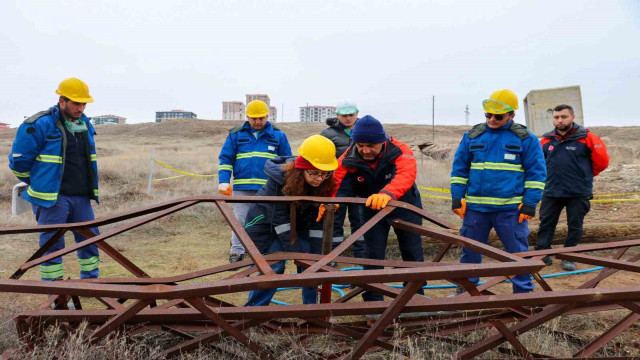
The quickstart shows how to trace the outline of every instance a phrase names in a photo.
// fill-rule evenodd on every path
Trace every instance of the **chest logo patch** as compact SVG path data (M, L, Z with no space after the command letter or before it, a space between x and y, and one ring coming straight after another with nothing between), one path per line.
M565 149L574 151L578 148L577 147L573 146L568 146L566 147L565 148Z
M553 144L552 146L551 144L548 148L549 151L552 151L554 148Z
M270 151L274 151L275 150L275 146L268 146L268 150Z
M362 176L357 176L356 178L357 182L362 183L366 182L365 181L364 177Z
M516 159L516 155L514 154L506 153L508 154L504 154L504 159L507 160L514 160Z

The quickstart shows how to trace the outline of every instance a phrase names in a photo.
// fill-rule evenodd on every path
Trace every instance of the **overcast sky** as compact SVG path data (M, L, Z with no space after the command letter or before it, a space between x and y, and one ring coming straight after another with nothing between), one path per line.
M183 109L195 112L202 119L221 119L222 100L243 100L246 93L267 93L286 121L298 121L300 105L334 105L343 98L356 100L362 115L371 114L384 122L431 123L431 96L436 95L436 124L465 124L464 106L469 104L471 124L484 121L481 101L496 89L511 88L521 99L531 90L580 84L586 125L638 125L640 81L640 0L513 1L250 1L130 1L30 1L3 1L0 13L0 61L3 70L0 79L0 121L18 125L24 117L56 104L55 88L62 79L73 76L86 81L96 102L87 106L86 115L114 114L126 117L130 123L153 121L158 110ZM516 119L525 122L522 111Z

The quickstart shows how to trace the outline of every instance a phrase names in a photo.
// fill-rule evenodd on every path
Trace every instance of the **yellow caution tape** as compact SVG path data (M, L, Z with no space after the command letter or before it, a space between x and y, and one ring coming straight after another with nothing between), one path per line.
M607 199L605 200L590 200L591 203L608 203L627 202L640 202L640 199Z
M153 179L152 182L157 182L167 180L179 178L185 177L187 175L176 175L178 176L166 177L168 178Z
M166 168L173 171L185 175L183 176L200 177L213 177L218 175L216 174L204 175L191 173L180 170L177 169L169 165L154 159L153 161ZM164 178L167 179L169 178Z
M610 194L594 195L594 198L603 198L610 197L623 196L640 195L640 192L633 192L631 193L624 193L614 194Z
M449 189L441 188L434 188L430 187L418 186L419 189L427 190L436 192L449 193L450 193L450 191Z
M426 194L424 193L420 193L421 197L426 197L440 199L451 200L451 197L435 195Z

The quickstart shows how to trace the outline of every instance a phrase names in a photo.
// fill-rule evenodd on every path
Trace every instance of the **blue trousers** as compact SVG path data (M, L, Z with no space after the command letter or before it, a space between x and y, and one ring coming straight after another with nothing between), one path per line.
M94 213L90 202L90 198L85 196L68 196L60 194L56 202L52 207L48 208L32 204L32 208L35 215L38 225L45 225L71 223L89 221L95 219ZM98 263L99 265L99 253L96 245L90 245L77 251L77 255L80 266L80 278L97 278L99 275ZM58 279L62 279L64 275L64 270L61 256L57 257L40 265L41 279L45 281L52 281ZM63 249L64 247L64 235L53 244L53 246L44 255ZM39 238L39 246L43 246L53 235L56 232L42 232ZM73 232L76 243L83 241L87 238L75 231ZM98 228L90 228L97 236L99 233Z
M254 290L249 293L248 301L244 306L266 306L270 304L271 300L275 294L277 289L266 289L262 290ZM317 300L317 287L302 287L302 296L303 304L316 304ZM277 237L272 242L267 252L267 253L282 252L283 250L281 242ZM296 243L298 241L302 252L311 252L311 245L309 240L298 237ZM275 273L280 274L284 273L286 261L281 261L271 265L271 266ZM305 268L297 267L298 274L302 272Z
M529 232L528 221L523 221L523 223L518 223L520 212L516 210L501 212L480 212L467 209L460 232L462 236L478 241L484 244L488 243L490 230L494 228L504 246L506 251L510 253L514 253L527 251L529 246L528 239ZM511 279L514 293L524 293L532 291L534 287L529 274L515 276ZM462 263L482 263L482 255L470 250L463 248L463 254L460 261ZM477 277L469 278L472 283L478 284L479 280Z

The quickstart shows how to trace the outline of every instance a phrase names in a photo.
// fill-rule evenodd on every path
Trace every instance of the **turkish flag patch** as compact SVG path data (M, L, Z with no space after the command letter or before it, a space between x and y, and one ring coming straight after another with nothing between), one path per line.
M365 181L364 177L362 176L357 176L356 180L358 181L356 182L362 183L366 182Z
M551 144L548 148L549 151L552 151L554 148L553 144L552 146Z

